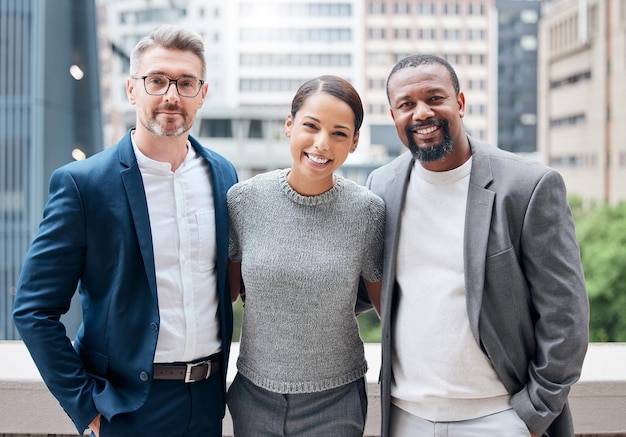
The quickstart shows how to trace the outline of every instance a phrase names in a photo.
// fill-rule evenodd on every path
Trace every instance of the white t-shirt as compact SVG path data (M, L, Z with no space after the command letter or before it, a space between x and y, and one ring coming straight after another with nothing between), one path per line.
M463 253L466 203L472 159L459 167L447 172L434 172L426 170L416 161L408 187L399 237L396 277L399 287L398 301L393 326L393 347L392 366L394 379L392 383L392 402L399 407L419 417L433 421L453 421L477 418L510 408L509 395L471 332L467 312Z

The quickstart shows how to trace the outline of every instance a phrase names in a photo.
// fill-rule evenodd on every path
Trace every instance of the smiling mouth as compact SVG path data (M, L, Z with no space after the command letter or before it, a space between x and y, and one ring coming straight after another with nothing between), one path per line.
M431 133L439 129L439 126L433 125L428 125L430 126L426 126L418 128L413 130L413 132L422 135L426 135Z
M305 155L308 159L314 163L319 164L321 165L326 164L332 160L319 156L313 155L306 153L305 154Z

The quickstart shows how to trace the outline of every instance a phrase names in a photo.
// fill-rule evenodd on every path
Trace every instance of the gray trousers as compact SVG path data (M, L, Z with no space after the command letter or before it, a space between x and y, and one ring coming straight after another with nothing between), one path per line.
M227 397L227 401L233 422L234 437L363 437L367 407L367 397L364 378L343 386L321 392L298 394L283 394L271 392L257 386L238 373L230 387Z
M512 408L504 411L475 419L451 422L432 422L415 416L392 404L390 422L390 437L476 437L495 436L518 437L529 437L530 433L526 425Z

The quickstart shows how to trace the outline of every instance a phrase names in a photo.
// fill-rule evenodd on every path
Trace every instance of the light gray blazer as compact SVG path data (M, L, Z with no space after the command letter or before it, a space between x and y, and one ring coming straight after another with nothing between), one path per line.
M555 170L522 159L513 154L469 138L473 155L465 222L464 258L468 316L473 335L493 365L499 377L510 394L512 406L533 432L554 437L575 436L567 399L571 385L578 380L588 343L588 300L578 244L562 178ZM385 200L386 218L382 301L381 305L382 337L381 397L382 405L382 437L388 437L391 394L391 370L392 328L399 224L409 179L414 161L410 153L405 153L390 163L372 172L366 185Z

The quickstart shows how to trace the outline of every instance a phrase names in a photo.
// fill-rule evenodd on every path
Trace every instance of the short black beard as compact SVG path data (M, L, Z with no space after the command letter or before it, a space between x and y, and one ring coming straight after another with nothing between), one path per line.
M444 138L439 144L433 144L432 146L425 148L420 148L415 141L413 135L413 131L417 128L416 124L407 126L406 130L406 134L408 142L408 147L414 158L421 162L432 162L442 160L452 152L454 148L449 128L449 123L443 120L436 123L443 130ZM434 125L435 123L429 123L421 124L420 122L419 127L430 125Z

